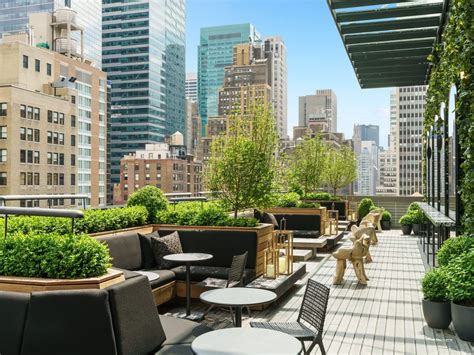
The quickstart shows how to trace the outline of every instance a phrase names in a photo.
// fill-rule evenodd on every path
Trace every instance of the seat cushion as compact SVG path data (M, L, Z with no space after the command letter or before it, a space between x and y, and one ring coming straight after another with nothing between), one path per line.
M162 347L159 351L154 354L156 355L194 355L194 352L192 351L191 344L187 344L183 345L167 345Z
M174 271L166 270L148 269L144 271L155 273L160 277L158 279L149 281L151 288L154 289L169 283L175 280L176 279Z
M160 237L157 231L147 234L138 233L141 248L142 262L142 269L148 269L152 268L156 265L155 258L153 252L151 237Z
M0 313L1 317L0 328L0 354L19 354L20 352L28 306L30 299L30 294L26 293L8 292L0 292Z
M110 255L112 258L112 263L114 267L130 270L139 270L142 266L142 261L141 248L139 238L137 232L131 232L124 235L96 237L97 240L105 242L109 248Z
M124 355L141 354L145 355L158 350L165 339L165 333L162 327L157 309L154 302L150 286L146 277L144 276L130 279L106 288L110 296L110 302L118 353Z
M109 301L109 295L107 290L79 290L32 292L27 316L21 350L21 354L25 355L32 354L38 355L71 354L117 354L114 331Z
M130 279L130 278L142 276L142 275L136 272L124 269L116 268L117 267L113 267L111 268L122 272L125 278L126 279Z
M178 232L176 231L172 233L163 237L151 237L152 247L156 265L156 269L168 269L172 267L177 264L170 261L166 261L163 257L167 255L174 254L182 253L183 252Z
M317 238L320 236L320 232L318 231L299 230L293 230L294 237L297 238Z
M197 286L207 288L223 288L227 287L227 280L223 279L208 277L202 281L197 284ZM229 287L234 287L239 284L238 283L237 281L231 281L228 286Z
M227 280L230 268L223 267L207 266L201 266L197 265L195 266L191 266L191 281L200 282L209 277ZM176 280L182 281L186 280L186 266L179 266L171 269L176 275ZM251 269L245 269L244 272L243 279L245 284L252 281L255 277L255 270Z
M164 316L160 315L160 320L166 335L166 340L163 344L163 346L169 345L184 344L191 344L194 339L199 336L212 330L212 329L204 325L191 321L183 319L179 319L174 317L168 316Z

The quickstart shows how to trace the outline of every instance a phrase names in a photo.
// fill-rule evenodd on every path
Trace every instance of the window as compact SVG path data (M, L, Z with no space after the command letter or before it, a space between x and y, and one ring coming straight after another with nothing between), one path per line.
M59 165L64 165L64 155L65 154L61 153L59 155Z
M38 151L34 151L34 164L40 164L40 152Z
M26 173L24 172L20 172L20 185L26 185Z
M76 164L76 156L75 154L71 154L71 166L75 166Z
M47 63L46 66L46 71L48 76L51 76L52 74L52 67L50 63Z
M28 150L27 153L27 163L32 164L33 162L33 152L32 150Z
M47 133L47 142L48 144L52 144L52 133L53 132L49 131Z
M0 149L0 162L6 162L7 160L7 150L5 149Z
M76 127L76 117L75 115L71 115L71 127Z
M71 174L70 177L71 185L75 185L76 183L76 178L75 174Z
M64 184L64 175L65 174L61 173L59 175L59 185L63 186Z
M50 123L52 123L52 118L53 114L51 110L48 110L48 114L47 121Z
M7 114L7 105L8 107L7 103L0 103L0 116L6 116Z
M52 123L53 123L57 124L58 122L58 112L53 112L53 114Z
M47 185L52 185L52 173L47 173Z
M64 145L64 135L63 133L59 133L58 137L58 141L60 145Z
M53 185L58 185L58 181L59 181L58 177L58 173L54 173L53 176Z
M64 113L59 113L59 124L64 125Z
M20 127L20 140L26 140L26 128L22 127Z
M71 146L75 146L76 144L76 137L75 135L71 135Z
M40 60L36 59L35 60L35 70L36 72L40 72Z
M35 107L33 111L34 111L34 112L33 116L34 120L38 120L39 122L40 118L40 109L36 107Z
M26 105L20 105L20 117L22 118L26 118Z
M32 106L28 106L27 109L27 118L29 119L33 119L33 108Z
M33 173L29 172L27 174L27 185L33 185Z
M27 128L27 140L29 141L33 141L33 129L29 128Z
M0 126L0 139L7 139L7 126Z
M34 185L39 186L40 184L40 174L38 173L34 173Z
M56 144L57 146L58 142L58 134L57 132L53 132L53 144Z
M29 65L28 61L29 62L28 56L24 55L23 56L23 68L27 69Z
M51 152L47 152L47 164L50 164L51 166L52 162L52 154Z
M74 104L76 103L76 97L73 95L71 95L71 103Z

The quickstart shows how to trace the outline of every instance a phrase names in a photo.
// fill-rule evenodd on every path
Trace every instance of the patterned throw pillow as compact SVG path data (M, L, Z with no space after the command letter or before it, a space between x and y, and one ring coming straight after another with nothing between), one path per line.
M271 213L264 212L263 215L262 219L262 223L264 223L273 224L274 228L275 229L279 229L279 225L274 215Z
M170 261L163 259L164 256L172 254L183 253L178 232L176 231L172 233L163 237L157 237L155 236L151 237L153 253L155 258L156 265L158 269L169 269L173 267L174 263Z

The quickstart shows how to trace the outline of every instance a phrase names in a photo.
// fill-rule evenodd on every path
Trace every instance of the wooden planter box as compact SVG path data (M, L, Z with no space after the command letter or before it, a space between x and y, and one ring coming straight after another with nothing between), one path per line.
M312 208L307 208L285 207L276 207L265 210L266 212L274 214L284 214L307 215L316 215L320 216L321 220L320 227L320 234L322 237L325 233L325 228L327 221L326 219L327 215L326 207Z
M4 276L0 276L0 291L6 291L21 292L28 293L40 291L74 290L83 289L103 289L112 285L116 284L125 280L123 273L117 270L109 269L107 274L97 277L77 279L56 279L34 278L22 277Z

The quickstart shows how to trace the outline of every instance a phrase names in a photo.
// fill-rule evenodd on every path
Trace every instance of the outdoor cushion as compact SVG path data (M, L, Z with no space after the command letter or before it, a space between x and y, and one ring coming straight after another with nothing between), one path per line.
M96 239L100 241L105 241L109 248L110 254L113 260L112 261L113 266L123 269L132 270L138 270L142 268L142 262L140 242L136 232L131 232L126 234L115 236L107 236L97 237Z
M317 231L297 230L293 230L293 234L295 238L319 238L321 232Z
M162 347L159 351L154 354L156 355L194 355L194 352L193 352L190 344L187 344L183 345L169 345Z
M125 278L126 279L130 279L130 278L142 276L142 275L136 272L124 269L113 267L111 268L117 270L118 270L122 272Z
M151 237L152 247L156 265L157 269L168 269L175 265L172 261L168 261L163 258L166 255L182 253L183 252L178 232L176 231L172 233L163 237L157 237L155 236Z
M26 355L33 354L37 355L92 354L117 354L111 314L109 304L109 295L107 290L79 290L36 292L32 292L27 316L21 350L21 354Z
M262 211L258 209L254 209L254 215L253 217L259 221L261 222L263 217L263 213Z
M110 296L110 303L118 352L121 355L144 355L152 352L157 351L166 338L165 334L162 327L147 278L143 276L130 279L106 288Z
M164 316L160 315L160 320L166 335L166 339L163 345L187 344L191 344L194 339L199 336L212 330L211 328L192 321L177 318L169 316Z
M168 270L147 269L146 271L156 273L159 277L158 279L149 281L151 288L154 289L169 283L175 280L175 273L169 270Z
M271 213L265 212L264 212L262 216L261 222L264 223L273 224L273 225L275 229L279 229L279 223L275 217L275 215Z
M160 237L157 231L148 234L144 234L138 233L141 248L142 264L142 269L148 269L153 268L156 264L153 252L151 237Z
M295 230L302 231L300 230L316 231L320 232L320 224L321 218L319 215L307 214L273 214L279 223L283 217L286 221L286 226L287 230Z
M193 281L200 282L209 277L223 279L227 280L230 268L222 267L202 266L198 265L194 266L194 264L191 268L191 280ZM171 269L176 275L176 280L182 281L186 281L186 270L185 266L179 266ZM251 281L255 278L255 270L251 269L244 269L244 284L245 284Z
M30 298L30 293L8 292L0 292L0 313L1 317L0 326L0 354L19 354L20 352L28 305Z

